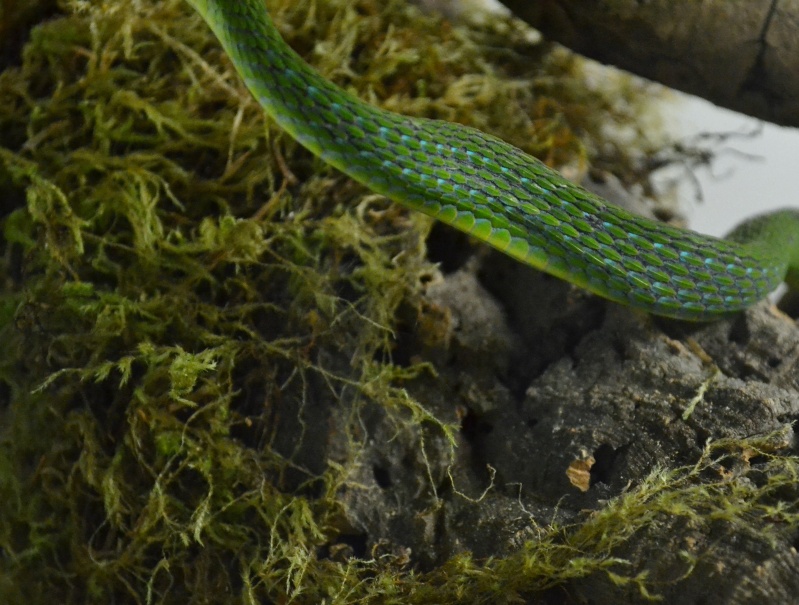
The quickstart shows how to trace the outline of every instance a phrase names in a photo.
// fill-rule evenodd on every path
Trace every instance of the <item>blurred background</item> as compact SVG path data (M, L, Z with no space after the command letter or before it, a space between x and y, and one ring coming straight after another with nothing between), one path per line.
M681 206L693 230L718 236L723 235L748 216L783 207L799 207L799 130L774 126L735 112L719 108L703 100L683 94L675 94L675 102L667 106L668 124L673 125L674 137L688 140L702 133L732 134L724 143L714 147L716 156L710 166L697 168L694 172L701 191L702 201L695 203L696 191L686 184Z

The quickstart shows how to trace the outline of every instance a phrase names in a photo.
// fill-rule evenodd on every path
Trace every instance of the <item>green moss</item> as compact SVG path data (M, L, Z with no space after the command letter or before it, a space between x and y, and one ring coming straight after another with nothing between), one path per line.
M322 165L265 120L198 17L180 0L66 4L71 13L35 28L21 66L0 73L0 176L9 211L3 218L5 287L0 304L0 395L5 427L0 444L0 600L10 603L335 602L498 602L600 571L647 591L646 577L612 554L648 519L665 514L691 515L699 508L730 523L764 512L763 498L780 480L743 495L732 485L695 482L711 458L690 469L663 470L577 527L541 527L540 538L506 559L477 561L462 553L428 575L408 570L400 556L344 560L322 555L346 529L338 493L364 437L358 430L358 412L366 403L380 407L402 431L425 431L453 444L457 420L441 417L403 389L408 380L435 369L425 364L392 364L398 309L418 307L419 281L432 271L423 246L430 222L390 205ZM514 25L499 23L500 30L467 31L421 15L398 2L332 0L314 3L285 0L270 3L286 38L339 84L405 113L463 121L500 135L555 164L584 164L585 150L609 122L629 119L582 85L580 68L560 53L544 54L534 69L512 51L526 44ZM309 439L301 410L320 403L347 409L346 451L322 455L298 447ZM794 460L773 457L785 481L795 476ZM492 52L509 61L505 75L489 65Z

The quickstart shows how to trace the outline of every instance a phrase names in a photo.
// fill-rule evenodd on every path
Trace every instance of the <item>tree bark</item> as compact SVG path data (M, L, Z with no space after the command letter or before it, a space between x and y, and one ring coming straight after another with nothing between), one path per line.
M579 0L501 0L519 17L538 29L548 38L592 59L615 66L682 91L702 97L718 105L778 124L790 126L799 126L799 13L799 0L655 0L647 2L632 0L601 0L594 2Z

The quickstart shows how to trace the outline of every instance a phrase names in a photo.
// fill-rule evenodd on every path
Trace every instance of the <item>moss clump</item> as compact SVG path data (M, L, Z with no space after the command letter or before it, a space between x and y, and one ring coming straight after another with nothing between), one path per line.
M433 270L422 245L431 223L389 204L322 165L265 120L198 17L181 0L87 3L65 2L66 15L33 29L21 66L0 73L0 177L5 197L3 225L4 288L0 302L0 412L4 426L0 448L0 600L7 603L340 602L464 602L507 599L602 570L622 582L625 564L611 554L636 528L619 528L635 508L671 513L661 472L581 527L548 527L515 555L486 562L459 555L429 574L409 570L402 556L335 557L349 528L338 495L365 439L359 417L366 404L380 409L400 431L413 431L451 445L458 420L411 398L402 386L430 366L392 361L399 309L413 314L419 305L419 284ZM404 113L458 120L494 132L553 163L583 165L585 141L598 140L600 125L629 118L580 85L579 69L561 54L541 54L541 64L532 70L511 50L496 51L510 61L506 75L494 72L485 58L499 47L497 31L469 32L420 15L399 2L329 0L315 2L272 1L272 11L289 41L338 84ZM667 477L676 490L689 490L697 469L679 469ZM504 23L515 45L524 45L522 34ZM625 580L646 587L645 577L634 574Z

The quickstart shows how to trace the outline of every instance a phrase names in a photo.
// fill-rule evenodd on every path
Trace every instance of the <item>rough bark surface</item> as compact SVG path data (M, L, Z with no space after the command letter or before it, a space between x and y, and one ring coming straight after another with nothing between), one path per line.
M523 0L502 0L514 13L552 39L583 55L706 99L718 105L779 124L793 126L799 125L799 82L795 76L799 71L799 1L793 0L657 0L648 3L631 0L602 0L594 3L577 0L545 0L534 2Z
M658 320L594 298L491 253L479 263L473 261L428 286L429 311L450 321L449 333L432 339L419 328L409 346L434 363L439 375L417 381L410 391L443 418L460 415L463 427L454 460L440 439L420 440L420 434L401 435L377 413L366 422L373 443L364 454L363 474L353 482L370 488L345 492L344 501L352 525L364 533L368 543L401 546L431 568L464 549L478 557L505 556L536 537L534 528L552 523L580 523L601 512L606 502L646 480L655 469L695 464L709 442L770 436L764 449L784 455L797 454L792 424L799 416L799 330L791 319L766 302L731 320L702 325ZM627 575L646 574L653 591L670 603L790 603L799 590L798 531L794 525L778 527L767 518L753 518L743 526L722 515L696 509L696 518L678 513L659 515L611 554L628 562ZM600 573L557 587L549 598L597 604L648 602L637 588L616 584ZM712 482L722 477L731 485L768 480L769 472L759 457L740 450L711 465L705 478ZM784 493L784 505L792 506L799 492Z

